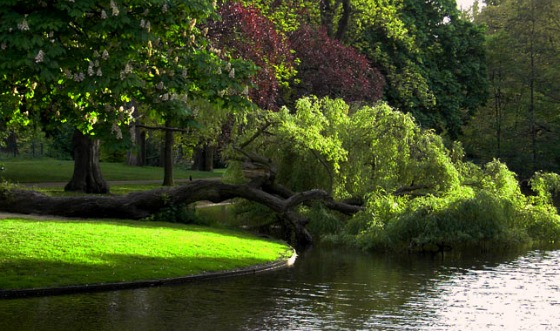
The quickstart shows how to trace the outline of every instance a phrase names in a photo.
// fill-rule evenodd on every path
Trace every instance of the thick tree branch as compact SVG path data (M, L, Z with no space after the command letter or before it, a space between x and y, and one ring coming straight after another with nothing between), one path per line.
M19 189L6 189L0 190L0 211L27 214L36 214L80 218L114 218L139 219L147 217L173 204L188 204L200 201L220 202L234 198L243 198L266 206L279 215L282 220L293 229L296 239L295 246L302 246L311 243L312 237L305 228L307 219L294 210L298 205L308 203L312 201L323 201L327 207L347 214L351 214L361 210L361 207L353 206L344 203L336 202L324 190L314 190L293 194L286 198L265 191L259 188L247 185L237 185L227 184L216 181L198 180L173 188L161 188L148 191L132 193L122 196L110 196L90 195L67 197L51 197L34 191Z

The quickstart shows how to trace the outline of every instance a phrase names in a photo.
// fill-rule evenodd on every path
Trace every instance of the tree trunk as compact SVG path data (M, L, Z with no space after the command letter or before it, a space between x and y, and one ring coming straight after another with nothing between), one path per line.
M65 191L79 191L87 193L109 193L109 188L107 182L103 179L100 168L99 161L99 151L100 141L97 139L92 139L91 136L85 135L77 129L72 137L73 147L74 169L72 178L69 183L64 187Z
M15 132L14 131L10 131L10 133L7 139L6 139L8 151L14 156L12 157L17 157L19 154L19 152L17 140L17 136Z
M146 145L147 135L146 131L142 130L140 134L140 155L139 166L145 166L147 163L147 154Z
M203 144L205 145L200 146L195 149L194 161L193 166L193 170L204 171L211 171L215 168L213 167L214 159L214 147L207 144Z
M174 134L172 130L165 130L165 137L163 158L164 164L164 177L163 186L174 186L173 171L173 156ZM170 123L166 123L166 127L170 127Z
M142 159L142 152L143 154L142 145L142 138L146 138L142 136L142 129L136 126L137 125L132 125L130 128L132 138L131 139L132 145L129 149L127 153L127 165L132 166L143 166Z

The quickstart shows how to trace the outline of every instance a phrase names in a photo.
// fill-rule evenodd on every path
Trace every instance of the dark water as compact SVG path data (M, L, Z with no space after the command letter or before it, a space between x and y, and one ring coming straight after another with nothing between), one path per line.
M354 251L347 251L322 248L309 251L292 268L258 275L200 282L186 285L90 294L0 301L0 330L560 330L560 250L536 250L522 253L470 256L451 255L431 257L405 256L377 256Z

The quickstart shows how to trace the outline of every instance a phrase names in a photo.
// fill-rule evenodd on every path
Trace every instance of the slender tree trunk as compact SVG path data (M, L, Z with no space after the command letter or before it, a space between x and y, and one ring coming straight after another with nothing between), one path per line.
M127 165L132 166L143 166L142 162L141 137L141 129L135 125L130 126L131 138L132 145L129 149L127 153Z
M13 131L11 131L7 139L7 146L10 153L12 153L13 157L17 157L19 154L19 152L17 140L17 136L15 132Z
M531 172L536 171L537 165L537 142L536 137L537 133L536 131L535 108L535 99L534 95L535 89L535 81L536 77L535 68L535 45L534 47L535 39L535 5L534 1L531 1L531 16L530 43L530 110L529 108L530 115L531 137L531 147L532 151L531 156Z
M205 144L200 146L195 149L195 153L193 166L193 170L204 171L212 171L214 167L213 168L214 160L214 147L207 145L209 144Z
M103 178L100 168L99 161L99 151L100 141L84 134L76 129L73 136L73 147L74 169L73 175L71 180L65 187L65 191L79 191L87 193L109 193L109 187L107 183Z
M502 80L501 69L493 72L492 79L495 87L494 90L494 107L495 113L496 135L496 156L501 159L502 153L502 132L503 110L503 95L501 89Z
M142 130L140 134L140 142L139 140L140 146L140 155L139 166L145 166L147 163L147 154L146 145L147 135L146 131Z
M173 171L173 156L174 134L172 130L165 130L165 134L164 153L164 177L163 186L174 186ZM166 123L166 127L171 127L170 123Z

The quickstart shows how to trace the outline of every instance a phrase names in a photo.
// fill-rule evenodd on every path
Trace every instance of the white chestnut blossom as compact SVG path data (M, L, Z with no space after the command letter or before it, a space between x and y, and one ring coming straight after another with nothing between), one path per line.
M229 77L233 79L234 77L235 79L235 67L234 69L233 67L229 73Z
M111 132L115 134L116 138L120 140L121 139L123 138L122 132L119 126L115 123L113 123L111 128Z
M88 74L89 76L93 76L95 73L94 69L93 66L94 68L94 63L91 61L89 61L88 70Z
M112 10L112 15L114 16L118 16L119 14L119 10L117 6L113 0L110 1L110 6Z
M109 54L107 50L104 50L102 53L102 58L103 60L107 60L109 58Z
M39 50L38 54L35 57L35 61L36 63L40 63L44 61L44 57L45 53L44 54L43 50Z
M73 78L74 81L78 82L82 82L85 78L85 74L81 72L79 73L74 73Z
M17 25L19 30L22 31L28 31L30 29L28 23L26 19L24 17L24 20Z
M107 14L105 10L102 10L101 13L101 19L107 19L108 15L107 17Z
M124 80L126 76L132 72L132 66L128 63L127 62L124 69L120 71L120 79L123 80Z

